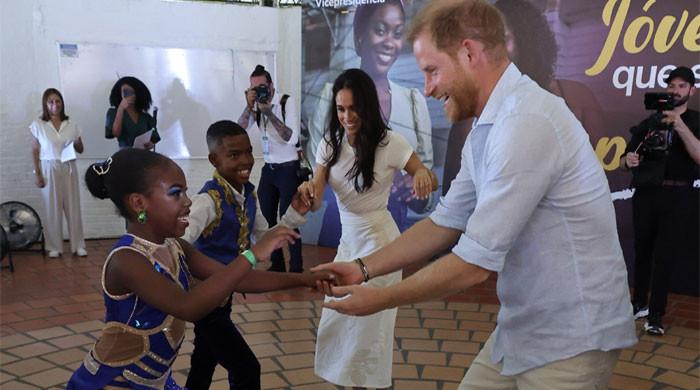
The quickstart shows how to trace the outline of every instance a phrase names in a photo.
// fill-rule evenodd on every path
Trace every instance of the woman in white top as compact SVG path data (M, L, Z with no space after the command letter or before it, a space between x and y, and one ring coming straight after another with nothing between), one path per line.
M66 214L69 230L71 251L79 256L87 256L82 225L78 181L78 173L75 160L76 153L82 153L84 148L81 138L81 132L75 123L71 122L65 113L63 97L59 91L51 87L43 93L41 117L30 124L32 151L37 187L41 188L45 209L45 217L43 224L46 249L50 258L55 258L61 256L63 245L62 215Z
M386 207L395 172L405 169L413 178L413 192L416 197L424 198L437 188L437 180L434 174L422 164L407 141L396 132L391 132L382 118L377 92L372 79L362 70L350 69L345 71L334 81L332 102L328 114L330 121L318 148L313 180L302 184L299 189L303 200L315 208L319 207L326 184L330 184L339 205L342 230L336 261L349 261L367 255L392 241L401 234ZM323 308L317 338L315 361L315 371L317 375L335 384L343 386L383 388L391 386L392 352L396 308L365 317L346 316ZM401 281L401 270L394 273L372 279L369 284L383 287Z

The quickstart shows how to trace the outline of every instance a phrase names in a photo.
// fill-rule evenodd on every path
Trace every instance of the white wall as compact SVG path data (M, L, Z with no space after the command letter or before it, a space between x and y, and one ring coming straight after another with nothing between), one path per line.
M282 9L199 2L152 0L13 0L0 2L0 201L19 200L26 202L43 215L39 190L34 186L28 125L41 112L41 94L48 87L60 87L58 42L71 42L110 43L137 46L277 51L277 89L297 97L301 95L301 11L299 7ZM111 237L123 233L124 222L116 217L111 201L93 199L81 183L81 201L86 238ZM177 161L184 169L192 192L196 192L213 171L206 159ZM79 169L83 172L92 160L78 160ZM243 107L234 107L230 118L237 118ZM261 162L256 162L256 184ZM84 131L104 131L101 129L84 129ZM70 105L66 110L70 116Z

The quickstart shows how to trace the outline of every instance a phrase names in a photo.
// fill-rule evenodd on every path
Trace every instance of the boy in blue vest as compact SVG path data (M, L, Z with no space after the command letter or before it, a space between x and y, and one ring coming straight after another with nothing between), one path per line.
M215 168L213 179L206 182L198 194L193 196L188 227L183 239L193 243L199 251L226 265L251 245L251 239L258 238L268 230L268 225L261 213L254 187L249 181L254 161L250 140L245 130L235 122L224 120L212 124L207 131L206 138L209 151L208 159ZM209 389L215 367L218 363L228 370L230 389L260 389L260 365L257 359L231 320L231 297L223 305L195 323L194 349L191 358L191 366L186 385L189 390ZM319 277L306 273L300 274L271 272L251 270L245 280L239 284L237 291L244 293L258 293L300 286L315 287L315 280ZM310 209L296 196L280 224L295 229L306 221L303 215Z

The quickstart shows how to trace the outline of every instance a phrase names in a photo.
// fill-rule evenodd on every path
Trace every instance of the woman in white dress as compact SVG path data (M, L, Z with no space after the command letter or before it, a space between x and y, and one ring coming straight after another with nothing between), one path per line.
M45 212L45 218L43 222L46 249L50 258L55 258L61 255L63 244L62 215L66 215L69 232L71 252L79 256L87 256L83 233L78 182L78 173L76 163L76 153L82 153L84 148L81 137L81 132L77 125L69 119L65 112L63 97L59 91L51 87L42 94L42 116L31 123L30 128L32 136L31 144L36 184L41 189Z
M393 132L401 134L412 147L420 161L429 169L433 169L433 159L432 127L426 99L418 88L404 86L390 79L388 74L400 58L404 46L405 20L406 16L402 0L387 0L380 3L358 5L355 9L352 26L354 48L358 58L345 61L346 67L348 63L359 62L359 67L371 77L375 85L383 118ZM417 199L411 195L412 178L399 170L394 177L394 181L389 200L389 209L400 230L404 231L416 221L416 217L432 209L437 198L432 196L424 199ZM332 98L332 82L327 82L321 89L318 102L313 113L308 113L308 124L309 138L306 149L308 158L313 161L328 121L327 108ZM337 246L340 228L337 206L332 195L325 193L326 207L321 219L317 243L323 246ZM410 61L403 62L404 66L415 62L411 55L403 55ZM343 55L348 55L343 47Z
M389 195L395 173L403 169L413 177L413 190L416 197L424 198L437 188L437 180L434 174L422 164L407 141L396 132L391 132L382 118L376 89L372 80L363 70L350 69L343 72L335 81L333 88L333 99L328 113L330 121L318 148L313 180L303 183L299 189L303 199L315 208L319 207L326 184L330 184L339 205L342 233L335 261L349 261L369 254L390 242L400 234L387 208ZM332 383L343 386L383 388L391 386L392 353L396 309L388 310L366 317L347 316L323 308L317 337L315 363L316 374ZM372 279L369 284L383 287L401 281L401 270L394 273Z

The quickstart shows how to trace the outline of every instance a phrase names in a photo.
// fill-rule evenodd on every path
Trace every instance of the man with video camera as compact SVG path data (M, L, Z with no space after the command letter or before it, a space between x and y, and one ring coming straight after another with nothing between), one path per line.
M700 178L699 171L700 159L699 112L688 108L688 100L695 92L696 79L692 70L686 67L676 67L666 79L668 94L650 93L645 96L646 108L658 111L631 129L632 137L621 160L621 167L632 171L632 185L635 189L633 200L633 217L635 241L635 264L633 306L635 318L647 317L644 328L647 333L653 335L664 335L662 319L665 312L673 269L680 256L693 252L693 245L698 246L698 238L689 234L691 223L697 223L698 214L692 212L698 201L698 192L693 187L693 183ZM651 298L647 298L651 283Z
M298 145L300 128L294 100L288 95L277 97L270 73L261 65L257 65L250 77L250 88L245 91L246 99L246 106L238 121L239 125L248 130L253 129L251 136L259 135L265 163L263 167L257 191L260 208L270 227L276 226L278 216L284 215L299 185L308 178L308 170L301 169L300 156ZM301 240L297 239L289 248L290 254L290 272L303 272ZM283 253L280 248L272 254L270 271L286 272Z

